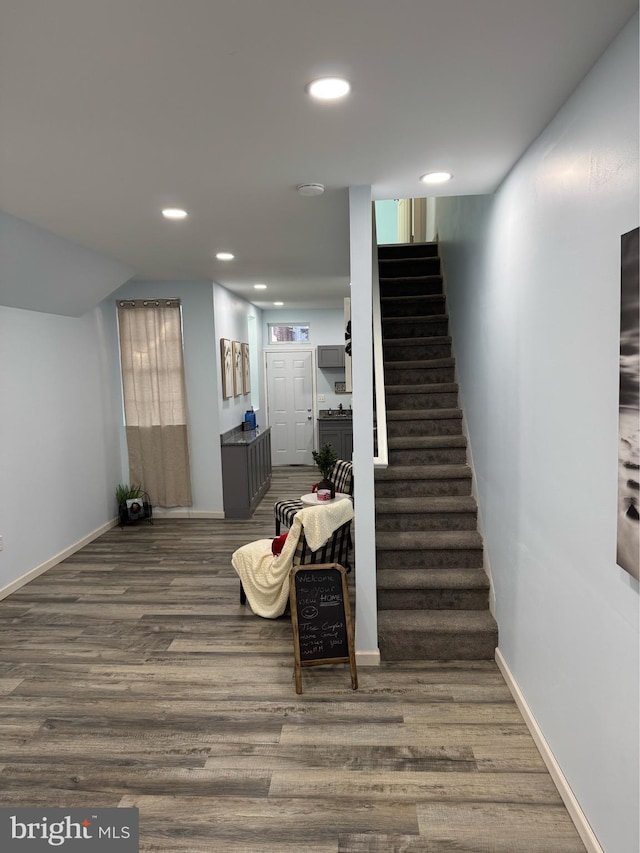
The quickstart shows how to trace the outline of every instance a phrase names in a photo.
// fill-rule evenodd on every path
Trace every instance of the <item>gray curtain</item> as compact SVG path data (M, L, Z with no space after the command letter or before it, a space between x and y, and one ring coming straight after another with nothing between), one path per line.
M118 316L125 417L131 483L141 483L155 505L166 507L192 506L186 391L184 373L180 300L124 300L118 303Z

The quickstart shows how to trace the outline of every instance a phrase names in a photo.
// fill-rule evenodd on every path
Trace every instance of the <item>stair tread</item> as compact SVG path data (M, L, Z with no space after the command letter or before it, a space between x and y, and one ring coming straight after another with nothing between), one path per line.
M458 383L451 383L444 382L440 383L433 383L385 385L385 392L392 395L397 394L404 394L413 393L417 394L446 393L457 393L459 389Z
M472 569L456 568L440 568L436 569L378 569L377 574L377 588L390 589L488 589L490 585L488 577L483 569L479 568Z
M447 335L432 335L434 336L429 336L394 338L385 340L383 344L388 345L396 346L400 345L404 346L411 345L447 344L451 344L451 337Z
M470 496L409 496L407 497L382 497L376 498L376 514L412 514L445 512L454 513L476 512L477 506L475 499Z
M401 624L403 633L418 631L422 632L449 633L462 633L484 631L497 631L497 625L489 610L418 610L417 611L405 610L382 610L378 612L378 627L382 630L397 630Z
M444 367L455 367L455 357L444 357L442 358L417 360L399 360L395 361L389 360L384 360L384 365L385 369L412 369L416 368L421 369L432 369Z
M467 443L465 435L458 435L416 436L392 436L388 438L388 449L436 449L462 447L466 447Z
M389 264L393 264L401 262L412 262L441 260L439 254L414 255L408 254L406 255L400 255L392 257L378 257L378 263L384 265Z
M412 531L376 532L376 550L390 550L395 551L441 549L482 549L483 543L481 535L475 530L464 530L454 531Z
M395 323L422 322L426 321L431 322L439 322L448 320L448 314L421 315L413 315L409 317L404 316L396 317L382 317L382 323Z
M451 479L466 479L471 478L471 469L468 465L460 464L436 464L432 465L391 465L385 469L375 469L375 481L380 482L416 480Z
M401 302L408 303L418 301L429 301L433 302L438 301L443 301L445 298L444 294L431 294L417 293L407 295L405 294L401 295L381 296L381 302Z
M430 273L432 274L404 276L391 276L379 275L379 279L380 283L399 282L406 283L408 282L439 281L443 278L442 273Z
M459 408L447 408L425 409L415 408L417 409L407 409L387 410L387 420L394 420L398 421L407 420L428 420L451 419L462 419L462 410Z

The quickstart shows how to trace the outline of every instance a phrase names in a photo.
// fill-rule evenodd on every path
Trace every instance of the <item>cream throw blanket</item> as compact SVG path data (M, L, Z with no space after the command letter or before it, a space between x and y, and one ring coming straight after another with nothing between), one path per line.
M243 546L232 554L232 564L241 581L253 613L266 618L277 618L285 612L289 593L289 576L296 547L303 527L307 545L315 552L327 542L335 530L353 518L352 500L343 499L325 506L319 505L305 508L297 512L281 554L274 558L271 549L272 539L258 540Z

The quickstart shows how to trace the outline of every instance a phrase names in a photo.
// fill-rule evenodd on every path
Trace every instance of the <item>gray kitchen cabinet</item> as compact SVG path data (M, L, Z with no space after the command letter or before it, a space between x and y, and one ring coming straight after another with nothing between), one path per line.
M345 345L324 345L317 347L317 366L322 369L329 368L344 368L345 364Z
M327 443L331 445L337 454L339 459L351 461L353 452L353 430L351 418L341 418L337 415L334 419L330 417L318 420L318 436L319 448Z

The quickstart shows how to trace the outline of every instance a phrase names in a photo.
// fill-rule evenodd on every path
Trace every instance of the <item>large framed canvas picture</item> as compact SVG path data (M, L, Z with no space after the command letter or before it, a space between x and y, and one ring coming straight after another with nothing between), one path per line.
M220 339L221 374L222 376L222 393L223 399L229 399L233 394L233 373L232 352L231 341L227 339Z
M243 394L249 394L251 390L250 379L250 364L249 347L248 343L241 343L242 355L242 386Z
M233 341L232 348L233 372L233 390L234 396L242 395L242 357L241 344L237 341Z
M618 493L617 562L619 566L640 581L640 313L639 246L639 228L621 236L621 295L619 393Z

